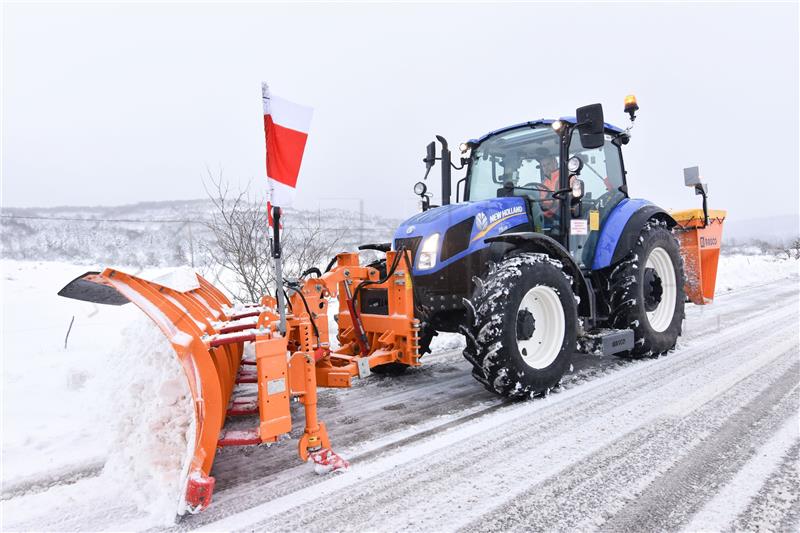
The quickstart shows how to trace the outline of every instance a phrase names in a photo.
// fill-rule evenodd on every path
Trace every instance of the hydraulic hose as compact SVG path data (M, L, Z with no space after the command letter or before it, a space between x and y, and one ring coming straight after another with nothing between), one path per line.
M367 280L359 284L354 292L353 297L355 302L358 298L363 287L374 285L382 284L389 280L396 270L400 260L401 256L405 257L405 247L402 247L395 256L390 269L387 272L384 278L377 280Z
M300 296L306 311L308 314L318 345L320 341L320 337L319 330L316 324L314 317L311 312L307 301L301 290L289 284L284 279L284 284L291 290ZM288 302L288 295L287 300Z
M330 271L336 263L337 261L337 256L334 256L329 263L326 268L324 272L326 273Z

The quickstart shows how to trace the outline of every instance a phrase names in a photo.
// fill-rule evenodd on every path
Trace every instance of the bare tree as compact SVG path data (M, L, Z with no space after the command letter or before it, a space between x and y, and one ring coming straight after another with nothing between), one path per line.
M793 241L791 245L791 249L794 253L794 258L800 260L800 236Z
M270 247L266 200L252 195L249 187L232 191L229 183L223 180L222 176L215 177L209 172L204 185L215 210L207 226L213 235L214 241L207 244L207 253L213 263L233 274L233 286L225 285L224 279L219 281L237 300L255 302L264 294L274 294L276 286ZM281 236L285 278L297 278L303 272L312 267L322 268L334 254L342 235L323 228L319 221L286 219L286 228Z

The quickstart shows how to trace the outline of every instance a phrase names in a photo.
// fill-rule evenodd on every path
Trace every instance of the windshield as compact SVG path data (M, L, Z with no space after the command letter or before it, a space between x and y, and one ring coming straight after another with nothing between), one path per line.
M469 180L469 200L475 201L497 197L497 190L509 181L518 187L534 186L538 184L546 184L556 176L559 166L559 135L548 125L540 125L534 128L526 126L506 132L490 138L473 150Z

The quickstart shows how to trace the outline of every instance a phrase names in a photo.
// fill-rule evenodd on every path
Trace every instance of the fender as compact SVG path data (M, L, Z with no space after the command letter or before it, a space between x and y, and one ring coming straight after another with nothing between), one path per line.
M540 233L530 232L511 232L488 238L484 241L494 247L494 243L507 245L505 254L513 250L529 251L542 253L561 261L565 270L573 279L576 289L576 294L580 299L578 306L579 316L591 316L591 308L588 284L581 270L569 254L560 243L549 237Z
M592 270L598 270L609 266L621 260L633 249L642 227L650 219L664 220L671 229L677 222L663 209L646 200L638 199L624 199L612 211L604 224L596 246Z

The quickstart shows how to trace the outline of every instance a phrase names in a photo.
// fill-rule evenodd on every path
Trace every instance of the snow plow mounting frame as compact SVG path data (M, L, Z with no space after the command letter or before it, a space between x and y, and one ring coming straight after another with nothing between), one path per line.
M350 387L354 378L368 375L371 368L389 363L419 366L419 321L414 318L413 286L407 267L410 263L409 251L388 251L387 263L397 266L384 280L376 268L360 265L358 253L339 253L336 267L321 276L290 285L286 335L279 334L277 300L266 295L257 303L233 306L226 296L198 274L196 287L184 292L113 269L88 273L72 281L58 294L81 300L119 305L130 301L140 308L169 340L183 368L192 395L196 424L194 447L184 496L186 512L195 513L209 507L215 482L211 472L217 447L272 443L292 430L290 400L295 397L305 408L305 430L297 445L301 460L334 461L325 465L335 469L348 464L331 451L326 427L317 417L317 387ZM247 431L224 431L227 415L259 414L259 426ZM366 313L357 289L365 283L381 297L381 313ZM328 315L328 298L339 298L337 349L331 349ZM237 383L256 383L258 396L255 405L237 401L233 394ZM245 344L254 344L255 360L243 358ZM395 254L408 254L404 260ZM245 369L254 364L255 372Z

